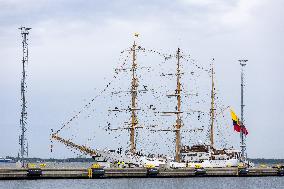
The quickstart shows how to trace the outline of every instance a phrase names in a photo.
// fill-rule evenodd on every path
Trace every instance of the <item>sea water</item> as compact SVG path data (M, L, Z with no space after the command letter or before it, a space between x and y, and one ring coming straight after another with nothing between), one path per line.
M193 178L151 178L109 179L67 179L59 180L55 179L47 180L14 180L0 181L0 188L3 189L232 189L275 189L284 189L284 177L195 177Z

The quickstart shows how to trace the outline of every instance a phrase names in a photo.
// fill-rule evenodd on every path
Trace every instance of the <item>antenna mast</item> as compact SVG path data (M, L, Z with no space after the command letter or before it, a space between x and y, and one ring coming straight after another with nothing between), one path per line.
M214 77L214 68L213 66L214 58L212 62L211 75L212 88L211 91L211 106L210 113L211 117L210 134L210 143L211 149L213 149L214 143L214 129L215 113L215 107L214 109L215 103L215 94Z
M21 27L20 27L22 39L22 51L23 55L22 60L22 69L21 90L21 102L22 100L21 109L21 116L20 121L21 129L21 133L19 137L20 151L20 155L22 166L23 168L25 165L24 157L28 157L28 145L27 141L26 134L25 134L27 130L26 126L27 122L27 112L26 110L27 106L26 95L25 97L27 87L26 82L26 75L27 77L26 71L26 67L28 63L28 42L27 44L28 39L27 37L31 28Z
M241 67L241 129L240 133L241 143L241 160L243 163L246 159L246 150L245 137L243 132L244 122L244 91L244 67L246 66L246 62L249 60L239 60Z
M137 95L138 81L136 73L137 66L136 59L136 45L135 40L132 49L131 47L132 55L132 67L131 69L132 73L131 92L131 119L130 138L130 152L134 154L136 152L135 135L135 128L138 123L136 111L137 109ZM137 34L137 36L135 35L137 38L138 36Z
M180 48L178 48L177 53L177 87L176 91L177 99L177 112L176 114L177 116L175 128L176 134L175 140L176 144L175 151L176 153L175 158L177 162L180 162L180 157L181 139L180 133L181 123L181 114L180 116L181 110L181 91L180 74Z

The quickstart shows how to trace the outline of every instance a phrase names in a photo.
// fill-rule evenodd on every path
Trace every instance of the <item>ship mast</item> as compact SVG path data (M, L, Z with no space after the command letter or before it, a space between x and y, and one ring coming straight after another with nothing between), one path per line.
M132 73L131 92L131 118L130 137L130 152L134 154L136 152L135 135L135 128L138 123L136 111L137 109L137 94L138 82L136 72L137 67L136 58L136 45L135 40L132 49L131 47L132 57L132 67L131 69Z
M210 127L210 145L211 149L213 149L214 143L214 129L215 113L215 107L214 109L215 103L215 95L214 78L214 72L213 63L212 61L211 76L211 86L212 84L211 93L211 103L210 116L211 120Z
M175 160L178 162L180 162L180 156L181 138L180 134L181 122L181 91L180 74L180 48L178 48L177 53L177 74L176 72L177 80L177 86L176 90L177 100L177 111L176 116L177 114L175 129L175 141L176 145L175 150Z

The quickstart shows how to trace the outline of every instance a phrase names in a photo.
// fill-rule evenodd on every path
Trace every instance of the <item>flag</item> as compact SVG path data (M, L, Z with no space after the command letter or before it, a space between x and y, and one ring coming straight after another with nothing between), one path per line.
M246 135L248 135L248 132L245 126L242 127L242 132Z
M246 136L248 133L248 132L246 128L239 120L239 119L233 110L230 110L233 123L234 129L234 131L239 132L243 132Z
M234 124L234 131L239 132L241 131L241 129L240 125L236 124Z
M233 110L230 110L232 119L233 121L238 122L238 118L236 114L235 114Z
M234 129L235 131L240 132L241 130L240 123L239 125L239 120L237 116L234 112L233 110L230 110L233 123Z

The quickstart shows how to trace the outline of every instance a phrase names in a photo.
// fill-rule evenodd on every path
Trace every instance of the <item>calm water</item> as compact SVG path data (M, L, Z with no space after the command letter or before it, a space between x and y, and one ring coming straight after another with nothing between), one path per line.
M154 178L116 179L105 179L93 180L89 179L85 180L32 180L0 181L0 188L7 189L103 189L107 188L116 189L162 189L166 188L167 189L228 189L232 188L241 189L271 189L275 188L280 189L284 189L284 177L265 177L243 178L200 178L162 178L158 179Z

